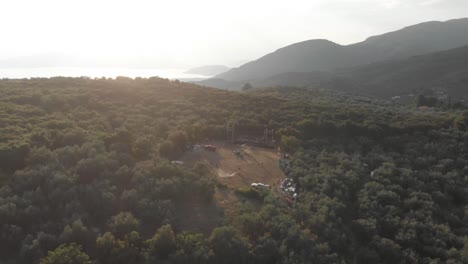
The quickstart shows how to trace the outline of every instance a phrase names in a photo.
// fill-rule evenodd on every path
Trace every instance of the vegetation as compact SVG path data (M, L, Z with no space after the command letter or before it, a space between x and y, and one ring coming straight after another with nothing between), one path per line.
M468 243L468 137L466 112L433 108L425 110L336 93L288 88L254 90L238 93L216 90L159 78L135 79L121 77L114 79L61 78L0 81L0 246L0 263L324 263L466 263ZM184 153L186 145L209 139L224 139L226 123L238 123L244 133L261 134L266 126L276 130L275 140L291 155L292 170L286 172L297 185L300 194L294 203L288 202L273 192L264 192L249 200L250 190L239 189L238 194L245 197L238 220L225 217L224 226L213 226L211 232L201 234L199 230L183 230L174 217L187 204L212 206L219 183L203 163L190 167L170 163Z
M63 244L53 251L49 251L47 257L41 260L40 264L57 264L61 263L66 264L91 264L89 256L81 251L81 246L79 246L74 243L69 245Z

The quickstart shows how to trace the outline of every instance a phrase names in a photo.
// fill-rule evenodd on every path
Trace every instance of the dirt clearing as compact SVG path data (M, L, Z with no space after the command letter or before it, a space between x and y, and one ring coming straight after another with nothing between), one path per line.
M186 163L190 166L198 162L203 162L209 165L215 174L218 175L218 180L229 187L234 188L248 187L252 183L258 182L271 185L277 184L284 176L278 164L279 156L274 150L244 145L236 145L227 143L212 142L218 148L214 152L199 148L186 152L180 160Z
M216 226L215 222L219 222L221 214L235 222L238 221L239 210L246 199L235 194L235 190L241 188L249 188L252 183L262 183L270 185L272 190L276 190L276 187L285 176L279 166L279 156L273 149L269 149L244 145L237 145L221 142L209 142L216 147L216 151L211 151L204 149L202 145L184 153L180 160L187 166L192 166L198 162L202 162L208 165L214 174L218 176L217 180L225 187L217 187L214 196L214 207L210 209L198 210L190 216L188 215L180 216L181 224L187 228L194 227L198 225L206 225L202 219L211 219L208 224L202 231L208 231L210 224L212 228ZM218 210L212 209L219 208L223 213Z

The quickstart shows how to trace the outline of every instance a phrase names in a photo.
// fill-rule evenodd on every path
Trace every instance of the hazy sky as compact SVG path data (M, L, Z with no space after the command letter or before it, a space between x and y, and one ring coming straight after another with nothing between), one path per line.
M395 30L408 25L431 20L445 20L468 16L468 0L255 0L129 0L125 1L113 0L1 0L0 5L0 24L2 36L0 40L0 61L19 56L26 57L26 61L35 60L35 66L64 63L69 64L78 63L100 65L159 67L187 67L211 64L223 64L231 66L246 60L252 60L286 45L309 39L325 38L341 44L348 44L364 40L368 36ZM18 63L16 58L12 61Z

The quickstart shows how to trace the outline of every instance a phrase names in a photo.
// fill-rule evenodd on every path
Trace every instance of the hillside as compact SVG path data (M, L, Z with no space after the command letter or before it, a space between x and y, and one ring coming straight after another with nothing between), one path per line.
M266 79L253 81L251 84L255 87L273 87L278 86L301 87L324 87L330 83L333 75L331 72L315 71L317 72L288 72L275 75L270 77Z
M359 64L371 63L380 61L407 58L412 56L446 50L468 45L468 18L450 20L445 22L433 21L410 26L394 32L390 32L382 35L370 37L363 42L347 46L348 51Z
M285 47L239 67L219 75L215 77L231 81L244 81L262 80L277 74L292 72L308 72L333 70L339 68L355 66L386 60L400 59L422 54L460 47L468 44L468 18L441 22L428 22L415 25L382 35L371 37L360 43L344 46L325 40L311 40L298 43Z
M331 88L358 94L389 99L394 96L413 95L424 94L441 96L446 95L453 97L453 100L464 100L468 103L468 92L466 88L468 84L468 45L464 47L397 60L378 62L362 66L340 69L333 72L285 73L273 76L264 80L252 82L255 87L263 87L279 85L286 86Z
M238 81L240 82L232 81L227 81L223 79L219 78L211 78L199 81L195 81L192 83L208 87L213 87L221 89L230 90L240 90L245 83L246 82Z
M277 74L287 72L308 72L318 70L327 70L332 69L344 61L346 54L341 46L335 43L325 40L310 40L291 45L280 49L257 60L245 64L238 68L233 69L215 77L231 81L248 81L262 79Z
M419 56L412 57L408 59L375 63L368 65L340 71L335 76L342 79L341 83L332 83L332 87L344 90L353 91L362 94L367 94L379 97L388 97L406 94L417 94L426 93L431 90L435 92L443 93L459 99L463 98L468 100L468 91L466 88L468 84L468 46Z
M202 66L190 69L185 72L187 74L194 74L208 76L215 76L230 70L230 68L226 66L222 65L209 65L205 66Z

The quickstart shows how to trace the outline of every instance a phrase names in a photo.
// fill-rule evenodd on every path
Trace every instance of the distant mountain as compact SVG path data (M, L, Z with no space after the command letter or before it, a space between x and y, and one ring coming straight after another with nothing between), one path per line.
M382 98L390 98L396 96L427 94L447 95L468 101L468 46L459 48L416 56L404 59L378 62L365 65L336 70L335 72L284 73L273 76L263 80L251 82L255 87L282 86L319 87L337 89L348 92Z
M380 62L358 67L337 71L334 75L330 87L343 90L380 97L384 97L432 92L447 94L451 96L468 98L468 45L464 47L412 57L411 58L391 61Z
M386 60L399 59L434 52L451 49L463 46L468 45L468 18L450 20L445 22L431 21L407 27L397 31L371 37L363 42L347 46L354 59L361 58L360 64Z
M190 69L184 73L189 74L194 74L208 76L215 76L230 70L230 68L226 66L220 65L206 65L208 66L203 66Z
M455 100L464 100L468 103L468 45L463 47L421 55L403 59L382 61L364 65L339 69L334 71L296 72L281 73L262 80L255 80L250 83L255 87L289 86L300 87L337 89L345 92L387 99L394 97L404 97L408 100L419 94L432 95L438 97L450 96ZM247 82L243 81L229 81L212 78L197 83L207 86L233 90L239 90Z
M372 37L360 43L344 46L325 40L310 40L287 46L253 61L219 75L215 77L228 81L245 82L265 79L278 74L292 72L332 71L336 69L368 64L381 61L401 59L417 55L460 47L468 44L468 18L452 20L444 22L428 22L404 28L398 31Z
M343 46L327 40L310 40L298 43L282 48L255 61L245 64L238 68L235 68L215 77L231 81L249 81L263 79L280 73L291 72L306 72L328 70L335 68L346 55L343 52Z

